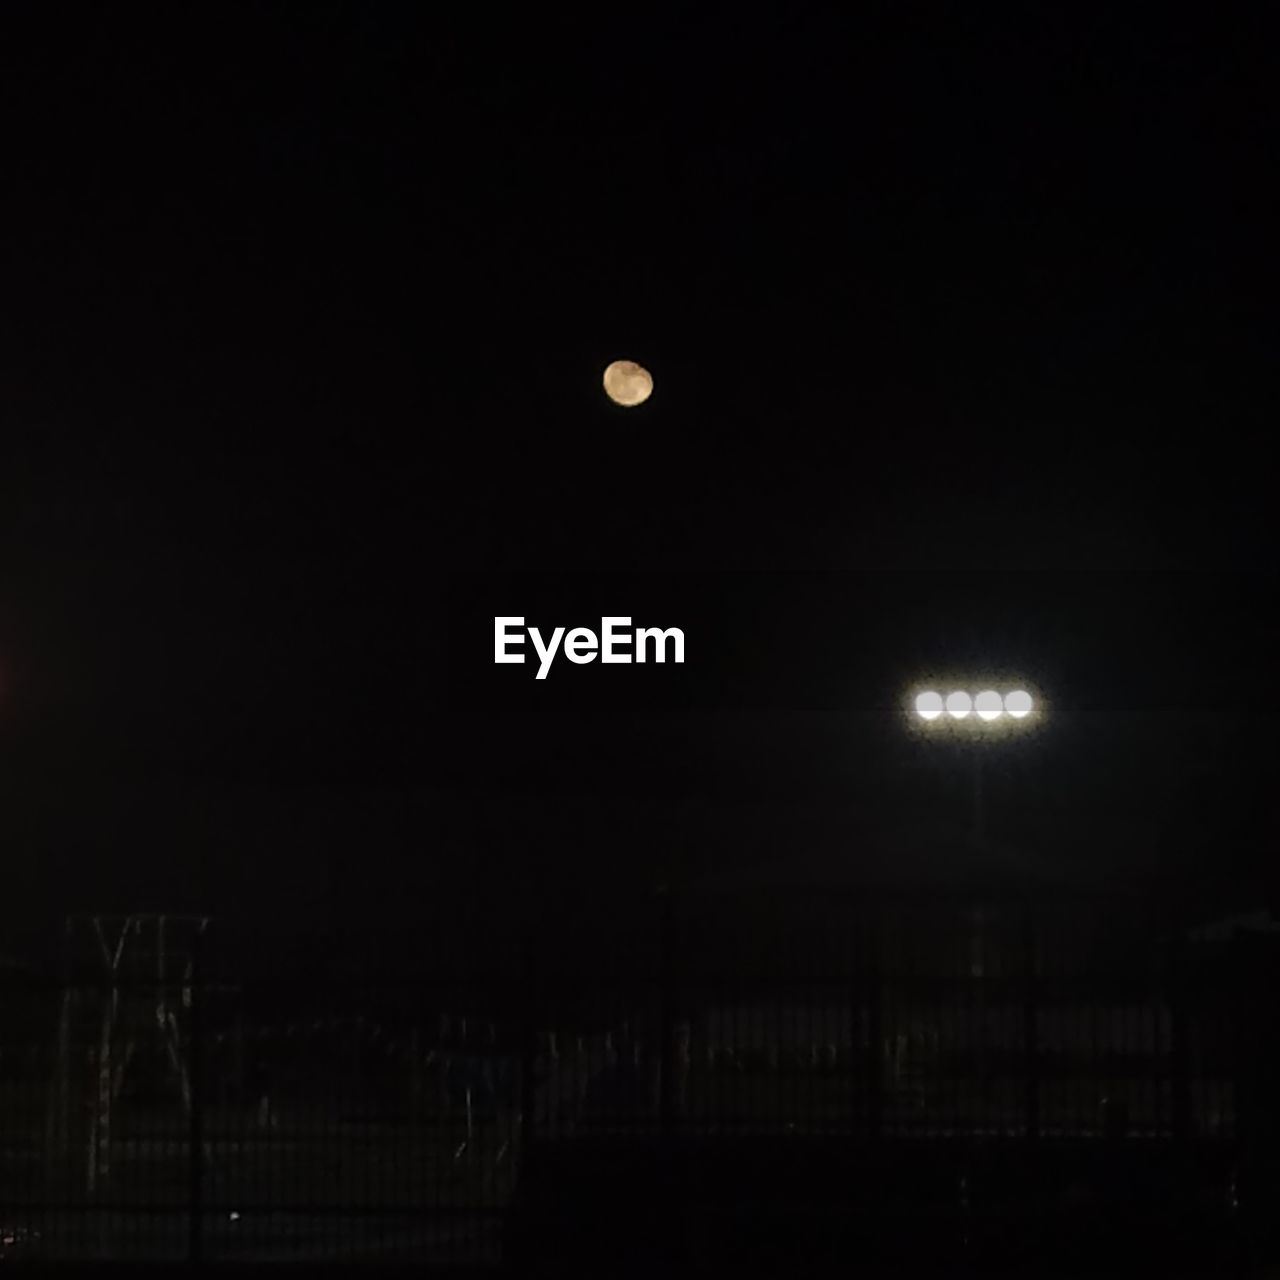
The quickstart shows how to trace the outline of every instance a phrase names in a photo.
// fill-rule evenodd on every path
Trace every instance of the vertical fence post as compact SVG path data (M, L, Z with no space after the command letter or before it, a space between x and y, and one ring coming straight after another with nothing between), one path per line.
M1182 1143L1192 1135L1189 1078L1189 1042L1186 955L1185 942L1176 936L1172 942L1168 959L1168 984L1170 1020L1172 1083L1172 1128L1174 1139Z
M670 889L664 886L660 898L660 1053L659 1057L660 1119L661 1132L665 1136L671 1135L674 1119L675 1048L673 1030L674 974L672 908Z
M522 1033L520 1087L520 1153L522 1178L527 1168L527 1161L534 1139L536 1124L535 1110L537 1098L535 1073L538 1048L537 995L532 938L526 934L524 945L524 1008Z
M1024 930L1023 949L1025 973L1024 1038L1026 1084L1026 1136L1030 1139L1038 1138L1040 1131L1040 1063L1038 1039L1038 1016L1040 999L1039 964L1036 930L1036 915L1029 902L1024 909Z
M867 1012L867 1044L865 1068L867 1080L867 1121L870 1137L877 1140L882 1136L884 1116L884 1072L883 975L881 951L881 932L882 920L878 909L873 909L867 936L868 941L864 978Z
M78 1012L81 1004L79 993L73 984L81 975L73 974L71 963L72 922L69 916L65 921L61 967L62 985L60 995L48 1129L46 1185L53 1185L55 1179L60 1183L67 1173L67 1159L72 1138L71 1108L72 1102L73 1013Z
M204 977L202 933L197 932L193 941L191 979L189 1094L189 1225L188 1258L191 1263L201 1262L203 1254L204 1186L204 1037L203 1033Z

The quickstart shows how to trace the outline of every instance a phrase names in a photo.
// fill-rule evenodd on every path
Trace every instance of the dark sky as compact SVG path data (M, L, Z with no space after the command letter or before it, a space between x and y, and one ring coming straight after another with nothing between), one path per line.
M897 766L883 712L913 661L1001 651L1062 681L1063 730L1037 776L1058 798L1038 810L1025 783L1019 839L1035 844L1070 811L1115 879L1210 868L1231 884L1265 876L1272 645L1274 359L1267 145L1276 122L1264 32L1209 12L1152 23L1043 5L1006 19L945 5L719 7L578 15L416 5L6 6L0 22L0 440L1 841L20 881L5 919L125 903L292 916L410 904L437 885L647 880L659 847L697 867L782 856L829 857L935 803ZM706 640L698 668L658 690L592 684L587 706L561 682L541 706L491 680L488 632L471 630L499 589L451 583L448 574L592 573L560 587L506 581L548 625L592 621L603 599L696 617ZM599 371L617 356L643 360L658 383L652 402L628 414L602 400ZM998 623L970 576L1005 569ZM1195 700L1203 706L1192 750L1174 748ZM1196 823L1168 816L1189 794L1201 797ZM1118 864L1097 827L1139 857ZM1130 703L1137 671L1158 694Z

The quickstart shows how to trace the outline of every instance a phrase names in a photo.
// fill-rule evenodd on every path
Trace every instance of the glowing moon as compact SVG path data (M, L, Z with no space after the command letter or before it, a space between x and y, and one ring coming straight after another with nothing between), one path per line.
M646 369L633 361L619 360L612 363L606 368L603 378L603 386L610 399L619 405L630 407L641 404L649 398L653 389L653 379Z

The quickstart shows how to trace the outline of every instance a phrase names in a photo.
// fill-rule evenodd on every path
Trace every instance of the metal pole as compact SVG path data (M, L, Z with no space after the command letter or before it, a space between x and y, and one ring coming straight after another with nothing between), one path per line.
M1026 1080L1026 1136L1033 1140L1040 1136L1040 1067L1038 1029L1038 1017L1040 1001L1039 962L1037 931L1037 916L1029 902L1024 908L1024 961L1025 971L1024 1040Z
M538 990L535 977L532 937L527 935L524 942L524 998L520 1093L520 1123L519 1130L522 1173L534 1142L536 1127L537 1082L535 1076L538 1048L537 1003Z
M979 743L973 753L972 768L972 828L975 841L982 841L985 837L984 789L983 764L983 752Z
M202 934L197 932L192 947L191 980L189 1090L190 1103L188 1115L189 1129L189 1262L201 1262L203 1251L204 1172L203 1006L204 1002L202 952Z
M50 1171L56 1170L59 1178L65 1174L65 1164L71 1139L72 1053L71 1034L73 1010L81 1006L73 981L77 976L72 969L72 918L67 916L64 926L62 965L62 990L58 1021L55 1069L55 1084L50 1112L50 1142L47 1149L50 1160Z
M673 1027L674 992L673 988L674 968L672 926L672 907L670 891L664 886L660 899L660 939L661 953L659 1086L660 1114L660 1126L663 1134L669 1136L673 1128L675 1091L674 1092L675 1058Z
M1183 1143L1190 1138L1192 1127L1189 1080L1189 1041L1186 943L1182 937L1175 937L1171 945L1168 963L1172 1082L1172 1129L1175 1139Z
M883 1135L884 1111L884 1063L883 976L881 958L882 920L877 906L874 910L868 934L868 961L865 976L867 1004L867 1038L865 1070L867 1082L867 1121L869 1136L878 1141Z

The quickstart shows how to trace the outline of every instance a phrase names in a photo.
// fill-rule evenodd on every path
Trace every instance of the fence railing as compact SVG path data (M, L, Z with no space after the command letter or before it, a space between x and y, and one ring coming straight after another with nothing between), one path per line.
M552 964L482 981L295 977L243 982L195 964L162 982L134 973L6 978L0 1068L0 1256L41 1258L397 1258L444 1262L497 1261L503 1225L530 1143L564 1143L595 1134L822 1135L858 1142L1235 1141L1241 1103L1232 979L1165 950L1159 962L1069 963L1039 936L970 928L966 945L935 930L927 947L903 948L904 926L882 922L829 973L771 961L771 974L752 976L668 942L655 971L582 973Z

